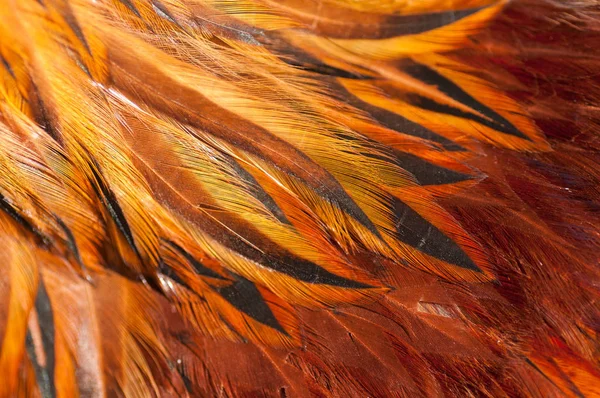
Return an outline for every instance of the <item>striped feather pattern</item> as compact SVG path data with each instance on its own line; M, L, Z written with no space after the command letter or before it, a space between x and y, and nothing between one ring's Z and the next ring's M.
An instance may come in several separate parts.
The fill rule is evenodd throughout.
M591 37L598 34L597 8L577 1L569 8L543 1L466 0L380 1L321 0L0 0L0 233L4 247L0 269L1 397L151 396L594 396L598 391L598 255L598 148L589 137L597 133L599 95L564 80L539 77L554 64L572 63L573 76L584 77L598 65L596 55L585 60L560 44L544 41L528 6L556 24L557 37L592 44L571 26L579 22ZM549 101L544 91L554 91L555 101Z

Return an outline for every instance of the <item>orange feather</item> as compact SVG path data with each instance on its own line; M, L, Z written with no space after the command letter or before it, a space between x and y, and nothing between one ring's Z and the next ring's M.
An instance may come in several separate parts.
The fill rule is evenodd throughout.
M403 397L474 396L507 397L600 396L600 269L600 145L600 78L600 11L594 1L512 0L319 0L0 0L0 237L4 249L0 255L0 397L131 397L262 396Z

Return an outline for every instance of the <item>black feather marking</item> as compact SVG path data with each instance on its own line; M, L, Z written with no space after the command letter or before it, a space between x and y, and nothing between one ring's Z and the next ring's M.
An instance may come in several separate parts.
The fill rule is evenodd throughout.
M431 130L400 115L382 108L370 104L361 100L342 86L337 84L337 89L343 94L343 98L351 105L366 112L378 123L384 127L399 133L427 140L439 144L445 149L449 151L462 151L464 148L452 141L436 133Z
M30 233L34 235L35 238L45 246L50 243L50 238L41 231L27 219L21 215L19 211L13 207L0 192L0 210L5 212L8 215L19 225L23 228Z
M451 184L470 180L472 177L468 175L436 165L414 155L396 150L392 150L394 151L388 156L371 153L363 153L364 156L395 164L397 166L411 173L420 185L424 186L431 185L436 185Z
M135 240L125 216L113 192L106 184L101 175L100 165L92 158L92 164L90 168L95 180L95 184L92 184L98 195L118 229L123 235L134 252L139 258L142 258L136 245Z
M45 398L51 398L56 396L56 388L54 379L55 369L55 332L52 307L44 285L41 275L35 302L35 307L41 334L42 346L45 358L45 363L43 366L38 360L32 336L29 329L26 338L26 348L34 367L36 378L41 395Z
M236 234L232 234L231 231L223 229L221 225L211 220L206 220L203 228L213 238L228 248L238 253L242 256L269 269L288 275L294 278L307 283L328 285L346 288L364 289L373 288L373 286L349 279L332 273L308 260L304 259L293 254L280 247L271 252L258 250L256 247L242 239ZM268 241L268 237L260 237Z
M548 362L552 363L555 369L559 374L561 378L562 379L567 382L569 390L577 397L580 398L586 398L586 397L579 389L575 383L574 383L569 374L566 373L559 367L554 359L549 357Z
M178 284L186 288L191 291L193 291L193 290L174 270L162 261L159 261L158 268L159 273L169 278Z
M160 1L156 0L152 0L152 6L155 12L162 18L166 20L179 26L178 22L177 22L173 16L169 11Z
M319 194L320 196L337 205L349 215L360 223L378 238L383 239L379 231L373 223L364 212L337 181L334 179L336 185L329 189L325 187L321 188L315 187L315 192Z
M267 209L271 212L276 219L285 224L291 225L290 221L287 218L284 213L269 194L261 186L252 175L248 172L231 157L228 156L229 163L234 169L240 178L248 184L252 189L252 193L254 197L264 204Z
M315 192L323 198L336 205L361 224L377 237L382 239L380 232L360 207L348 194L341 185L327 170L323 170L327 176L327 181L331 185L311 185ZM306 161L314 164L314 161L305 154L292 146L295 155L305 159ZM246 150L265 159L263 152L256 147L252 148L246 146ZM287 174L306 182L293 171L288 169L283 171ZM244 142L237 139L229 141L241 147L245 146ZM266 160L272 160L267 157Z
M6 69L13 79L16 79L16 75L15 75L14 71L11 66L5 58L0 54L0 61L4 67Z
M188 263L193 267L197 274L213 278L223 280L227 279L216 272L209 268L205 266L199 261L196 259L189 253L180 246L174 242L170 241L166 241L172 248L185 258Z
M397 36L418 34L433 30L453 23L470 16L480 11L486 7L479 7L460 10L454 10L428 13L405 15L394 15L389 17L379 25L379 29L376 36L377 39L391 38Z
M419 184L424 186L429 185L436 185L451 184L471 180L472 176L449 169L431 163L417 156L407 153L395 150L394 149L395 162L398 166L408 171L415 176Z
M75 35L82 44L87 52L87 53L91 55L91 50L83 32L75 17L69 7L62 14L65 21Z
M536 365L528 358L526 357L525 356L524 361L529 365L543 377L551 384L556 388L561 391L563 390L549 377ZM583 397L580 394L579 398Z
M372 77L345 70L325 64L319 59L315 58L298 48L289 45L281 49L280 54L280 59L287 64L296 67L300 68L306 71L313 72L326 77L343 78L357 80L372 80Z
M245 244L245 250L239 251L252 260L256 261L266 267L288 275L307 283L328 285L346 288L364 289L374 287L369 285L342 277L332 273L307 260L298 257L290 253L284 253L278 256L275 256L262 253L250 246Z
M455 108L445 105L439 104L432 100L419 96L409 95L413 99L414 103L424 108L438 112L470 119L501 132L507 134L528 140L532 140L519 130L510 122L505 118L490 108L478 101L456 84L433 69L413 61L403 61L401 67L403 71L427 84L435 86L442 92L454 99L460 102L490 119L490 121L477 115L464 112Z
M38 106L32 106L33 117L37 124L41 126L49 135L53 139L62 147L64 145L64 141L62 136L60 132L54 128L48 111L44 102L36 85L33 82L31 85L31 103Z
M235 280L231 285L224 287L218 287L212 288L217 292L226 300L235 307L255 320L276 330L288 336L288 334L278 321L270 308L263 298L255 284L239 275L234 275Z
M330 66L319 62L311 63L302 63L289 60L290 61L286 61L289 65L298 67L306 71L313 72L322 75L326 76L344 78L358 80L372 80L373 78L369 76L346 71L342 69Z
M349 71L344 70L324 63L302 49L289 43L275 32L269 32L268 36L261 35L259 39L261 43L270 48L274 53L278 54L280 60L289 65L300 68L306 71L312 72L328 77L336 77L359 80L370 80L372 77Z
M57 223L64 233L66 238L66 242L69 249L72 252L75 259L80 266L84 267L76 241L74 236L72 232L64 222L58 216L54 214L54 218Z
M392 198L392 208L397 218L396 227L396 232L399 240L428 255L463 268L478 272L483 272L460 247L451 239L430 223L410 207L397 198Z
M531 141L531 139L517 130L513 131L510 129L506 129L501 125L495 122L480 116L474 113L466 112L448 105L442 104L429 98L416 94L406 94L405 96L410 103L423 109L431 111L474 121L482 125L493 129L497 131L522 138Z
M187 392L192 394L193 390L193 383L190 379L185 373L185 368L184 370L183 364L176 364L175 368L181 379Z
M229 249L250 260L264 267L290 276L306 283L328 285L346 288L365 289L374 287L369 285L334 274L308 260L299 257L277 245L273 245L269 238L260 234L254 235L251 239L263 244L257 244L265 250L258 250L253 244L242 238L239 233L224 227L221 223L211 218L202 218L200 222L201 228L214 239Z
M139 11L135 5L130 1L132 0L119 0L120 2L132 12L139 18L141 19L142 17Z

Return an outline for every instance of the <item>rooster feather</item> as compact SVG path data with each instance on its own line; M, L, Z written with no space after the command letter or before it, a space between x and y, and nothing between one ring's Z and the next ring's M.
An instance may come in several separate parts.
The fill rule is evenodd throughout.
M600 7L593 1L499 0L0 0L0 393L0 397L291 397L314 396L353 397L587 397L600 396L600 142Z

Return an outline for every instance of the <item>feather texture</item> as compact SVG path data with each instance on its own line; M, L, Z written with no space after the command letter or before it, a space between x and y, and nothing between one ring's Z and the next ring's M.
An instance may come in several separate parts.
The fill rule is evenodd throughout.
M4 247L0 269L1 396L114 396L137 397L198 396L499 396L600 396L598 285L599 216L598 77L599 10L592 1L557 3L547 0L364 1L336 0L0 0L0 234Z

